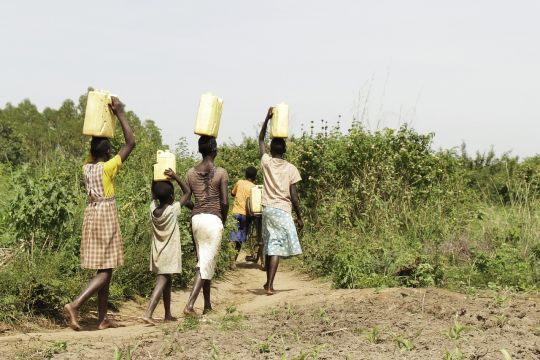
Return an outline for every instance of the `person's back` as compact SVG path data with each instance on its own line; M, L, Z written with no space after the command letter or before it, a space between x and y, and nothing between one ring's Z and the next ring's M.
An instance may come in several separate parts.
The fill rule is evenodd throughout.
M263 172L264 186L262 201L263 206L277 208L286 211L290 213L292 209L291 202L290 186L300 181L301 177L296 167L284 159L272 157L266 153L262 155L261 164Z
M150 270L157 274L164 274L181 273L181 268L180 233L178 223L178 218L181 212L181 204L177 201L171 204L162 205L157 200L153 200L150 205L150 215L152 223L152 241L151 260Z
M195 198L194 209L193 207L192 216L200 214L210 214L218 216L223 222L221 207L221 192L220 185L224 179L229 179L226 170L220 167L215 166L209 169L197 166L188 170L187 175L187 181Z
M270 107L259 135L259 151L261 155L261 165L264 177L264 188L262 200L263 209L262 216L262 230L265 250L267 277L267 281L264 285L267 295L274 294L273 284L280 257L291 257L302 253L300 243L291 212L293 208L296 214L299 229L303 227L300 205L296 185L302 179L296 167L283 158L286 151L286 143L284 138L273 138L270 145L271 156L266 153L265 139L268 123L272 116L274 110Z
M250 195L251 189L255 186L254 179L240 179L236 183L231 192L235 199L232 212L234 214L247 215L246 206L246 202Z
M233 210L233 216L237 222L236 229L231 232L229 240L235 242L236 253L235 260L237 259L242 245L247 239L250 228L250 220L247 215L247 201L250 196L251 189L256 185L254 184L257 175L257 171L252 165L245 169L245 179L238 180L231 191L231 193L235 198Z

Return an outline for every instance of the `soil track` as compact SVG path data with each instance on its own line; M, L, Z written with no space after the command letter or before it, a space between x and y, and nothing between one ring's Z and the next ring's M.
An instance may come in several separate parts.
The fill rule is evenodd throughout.
M276 279L277 295L265 296L262 287L266 274L250 264L241 263L236 271L230 272L226 279L216 283L213 291L215 312L197 319L180 317L177 322L163 323L156 327L145 326L137 318L143 313L146 303L127 302L113 317L119 327L102 331L94 331L95 324L90 318L82 332L75 332L69 329L58 329L26 334L8 332L0 337L0 359L113 359L116 350L126 360L130 351L133 359L439 359L504 359L501 349L505 349L514 359L540 359L540 298L532 295L499 293L484 293L470 296L439 289L413 289L407 288L347 290L336 290L326 283L281 267ZM188 294L184 291L173 293L173 314L180 314ZM159 307L155 314L158 319L164 314ZM459 326L454 326L453 337L449 333L456 320Z

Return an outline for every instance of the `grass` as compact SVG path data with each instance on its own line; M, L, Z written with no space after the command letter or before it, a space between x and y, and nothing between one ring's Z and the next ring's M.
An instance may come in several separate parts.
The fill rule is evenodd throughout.
M264 341L257 344L258 352L262 354L265 353L270 353L270 345L268 341Z
M43 347L35 347L25 346L24 349L12 353L10 358L26 360L27 359L52 359L57 355L68 351L68 343L65 341L57 341L55 342L50 342L47 346Z
M318 318L319 318L321 323L325 324L329 324L331 320L331 319L327 312L326 308L322 307L320 307L318 313Z
M200 327L200 323L199 318L190 316L186 316L180 324L178 324L177 329L178 332L183 332L197 329Z
M211 349L211 351L209 357L210 360L221 360L223 359L220 351L215 344L212 344Z
M275 319L279 317L280 311L280 309L275 307L270 310L270 316Z
M449 330L447 334L448 338L452 339L453 340L458 340L461 336L461 335L464 330L465 329L463 325L462 325L456 320L454 320L454 322L452 326Z
M290 360L314 360L319 358L322 347L324 347L324 343L323 345L317 346L312 350L303 350L297 355L291 357ZM285 353L283 353L281 357L281 360L289 360L289 359Z
M464 353L458 348L453 349L455 350L449 351L447 350L444 355L443 354L442 360L463 360L466 358Z
M287 304L286 312L287 314L287 319L289 319L297 317L298 313L298 310L296 306L291 304Z
M500 328L502 328L507 324L508 320L508 316L504 314L500 314L495 316L495 321L496 325Z
M400 335L399 335L394 338L394 341L399 349L402 351L410 351L414 350L415 347L413 341Z
M124 345L120 348L116 347L114 351L114 360L130 360L134 359L134 355L140 345L140 342L136 343L138 344L132 345Z
M376 344L381 342L381 338L380 329L379 331L378 327L374 327L366 332L366 338L368 341L369 342L373 344Z
M242 322L248 317L238 312L235 306L231 306L226 309L226 314L221 318L219 323L220 325L220 329L226 331L239 330L243 328Z

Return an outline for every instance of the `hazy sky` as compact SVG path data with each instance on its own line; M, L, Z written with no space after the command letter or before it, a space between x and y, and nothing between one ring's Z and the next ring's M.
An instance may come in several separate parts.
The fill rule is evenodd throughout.
M0 3L0 106L28 98L40 107L58 107L65 98L77 99L90 86L107 89L119 95L128 107L144 119L153 119L162 130L165 142L172 145L183 135L194 145L196 137L192 133L200 93L211 91L225 99L219 141L239 141L243 133L253 135L268 106L283 101L290 105L292 130L299 134L302 123L324 119L333 124L342 115L343 127L347 127L356 113L372 129L409 123L421 132L436 132L435 145L447 148L466 142L471 150L488 150L492 144L498 153L509 150L522 157L540 153L537 139L540 123L540 1L437 1L433 0L383 1L255 1L141 1L32 1L19 0Z

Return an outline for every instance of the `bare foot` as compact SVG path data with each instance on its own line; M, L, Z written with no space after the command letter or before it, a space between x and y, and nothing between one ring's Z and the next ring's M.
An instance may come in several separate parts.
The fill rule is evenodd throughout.
M103 330L107 329L112 326L111 322L107 319L104 319L98 326L98 330Z
M193 310L195 309L184 308L183 313L187 316L191 316L196 317L197 315L197 313Z
M273 295L277 292L272 288L270 288L266 287L266 295L269 296Z
M203 315L207 314L213 311L213 308L211 307L206 307L208 308L204 308L203 313Z
M266 282L263 286L264 291L265 290L268 290L268 286Z
M65 316L70 328L71 328L76 331L82 330L77 320L77 311L70 305L72 304L66 304L64 307L64 312Z
M141 318L146 324L153 326L157 326L157 323L150 317L145 316Z
M166 316L164 317L164 321L169 322L173 322L178 320L177 318L172 316L171 314L170 316Z

